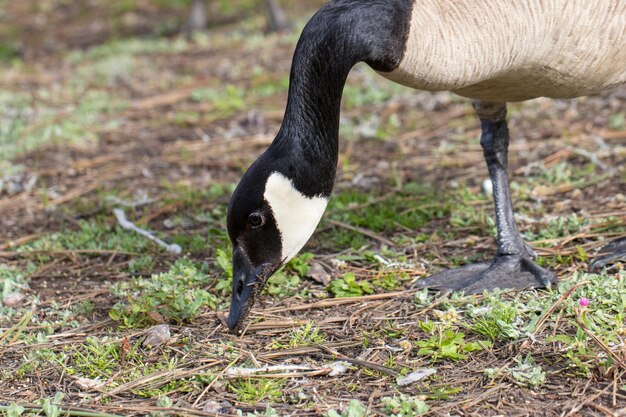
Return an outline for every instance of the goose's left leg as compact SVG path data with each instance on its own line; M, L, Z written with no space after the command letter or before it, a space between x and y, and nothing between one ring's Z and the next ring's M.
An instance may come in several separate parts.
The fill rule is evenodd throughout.
M506 121L506 103L490 103L475 101L473 105L481 121L481 144L493 186L497 231L497 254L491 262L470 265L456 269L444 271L418 282L417 286L423 288L462 290L469 294L497 288L537 288L550 286L556 282L555 274L542 268L532 261L534 254L528 245L524 242L515 225L508 181L507 165L509 136Z

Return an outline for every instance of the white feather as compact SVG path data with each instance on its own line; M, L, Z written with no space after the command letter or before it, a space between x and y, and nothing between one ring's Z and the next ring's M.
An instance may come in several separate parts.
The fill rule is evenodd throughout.
M308 197L298 191L291 180L278 172L274 172L269 177L266 183L264 197L271 208L281 236L282 246L282 258L284 263L293 258L306 243L313 233L323 214L328 203L328 199L320 196Z

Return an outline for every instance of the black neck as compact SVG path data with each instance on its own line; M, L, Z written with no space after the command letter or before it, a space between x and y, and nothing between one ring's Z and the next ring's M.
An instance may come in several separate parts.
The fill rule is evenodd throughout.
M287 107L281 128L269 151L279 155L298 159L298 164L287 167L287 175L294 180L299 189L309 195L317 194L330 195L334 180L338 155L338 137L341 96L349 71L357 62L364 61L378 71L390 71L397 67L402 58L409 25L412 0L336 0L325 6L309 21L300 38L293 58Z
M289 95L285 114L279 135L291 143L291 146L299 146L304 156L310 155L327 160L336 160L338 149L338 136L340 107L343 88L348 74L353 65L359 61L353 56L341 54L339 41L333 33L318 31L305 30L299 42L294 55L290 77Z

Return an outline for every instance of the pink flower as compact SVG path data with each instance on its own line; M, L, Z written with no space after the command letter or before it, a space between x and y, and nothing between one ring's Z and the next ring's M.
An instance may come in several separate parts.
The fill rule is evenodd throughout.
M585 297L581 297L583 298L580 298L579 303L582 307L585 307L589 305L589 299Z

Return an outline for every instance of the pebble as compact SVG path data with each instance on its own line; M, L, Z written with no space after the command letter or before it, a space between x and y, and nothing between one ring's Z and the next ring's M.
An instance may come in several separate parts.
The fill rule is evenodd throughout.
M23 294L18 292L13 292L8 294L3 298L2 303L7 307L11 307L11 308L19 306L26 298L27 297Z
M83 390L99 390L104 387L105 384L106 383L98 379L93 379L82 377L78 377L75 381L76 386Z
M485 195L490 196L494 195L493 194L493 185L491 179L487 178L482 183L482 191Z
M143 346L150 347L155 347L165 343L171 339L170 329L169 325L165 324L161 324L152 327L147 331L146 336L143 342Z
M316 262L312 262L310 266L308 273L307 271L307 276L315 281L324 285L328 285L331 280L331 276L324 268L321 264Z

